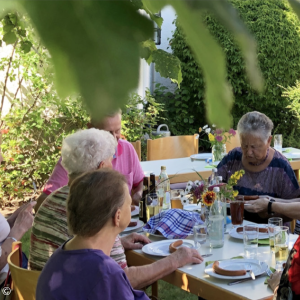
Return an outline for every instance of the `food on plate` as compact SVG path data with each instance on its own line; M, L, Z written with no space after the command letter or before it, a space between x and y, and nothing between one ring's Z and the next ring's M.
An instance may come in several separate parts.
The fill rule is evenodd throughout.
M137 224L137 222L135 222L131 221L128 226L129 227L135 227Z
M229 276L241 276L246 275L246 271L245 269L241 270L226 270L219 267L219 261L215 261L212 267L214 272L220 275Z
M268 229L267 228L259 227L259 233L268 233ZM235 230L239 233L243 233L243 227L239 227Z
M176 241L172 243L169 245L169 249L170 253L172 253L176 251L178 249L176 248L180 246L184 243L183 242L182 240L177 240L179 241Z

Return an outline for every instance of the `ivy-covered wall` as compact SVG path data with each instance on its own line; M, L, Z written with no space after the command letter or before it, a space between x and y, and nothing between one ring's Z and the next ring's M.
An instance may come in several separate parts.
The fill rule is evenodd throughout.
M228 78L234 89L235 103L232 111L233 121L233 126L236 127L238 121L243 114L250 111L257 110L266 114L273 120L277 132L283 133L286 137L297 125L295 118L286 108L289 104L289 98L282 97L283 90L278 85L285 87L294 85L295 81L300 78L300 22L288 4L286 0L230 0L239 12L240 16L257 40L259 65L265 78L265 91L264 95L258 95L251 87L245 75L245 65L239 49L233 39L232 35L211 15L204 14L203 18L209 30L220 44L226 53ZM199 127L206 124L204 102L205 104L204 94L205 84L201 70L196 64L191 51L187 45L178 21L176 20L176 29L170 42L173 52L181 60L183 79L180 89L176 90L174 95L168 94L165 98L161 97L166 103L167 118L169 126L173 134L191 134L197 132Z

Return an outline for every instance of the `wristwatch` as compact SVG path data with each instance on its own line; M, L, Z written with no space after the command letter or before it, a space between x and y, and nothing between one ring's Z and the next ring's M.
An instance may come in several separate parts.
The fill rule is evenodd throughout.
M274 212L272 210L272 203L276 201L275 200L271 198L270 199L268 205L268 214L270 215L274 215Z

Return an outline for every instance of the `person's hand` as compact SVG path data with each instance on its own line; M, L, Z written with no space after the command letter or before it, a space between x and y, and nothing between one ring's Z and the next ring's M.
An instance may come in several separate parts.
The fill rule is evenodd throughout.
M132 203L137 206L139 206L139 203L142 197L142 196L141 194L137 192L138 193L135 193L132 197Z
M193 263L198 264L202 263L204 259L202 257L196 249L193 249L185 247L179 247L175 252L170 255L170 258L174 258L174 259L177 264L177 268L182 267L187 264Z
M260 213L267 212L267 211L269 200L268 198L260 198L256 200L250 200L246 203L251 205L246 205L245 204L244 209L252 213Z
M7 220L11 227L13 227L15 221L19 214L29 206L27 205L31 205L32 204L29 204L33 202L29 202L25 204L24 204L21 206L16 210L14 212ZM36 203L35 201L34 203Z
M140 249L146 244L151 243L151 242L146 236L135 233L132 233L128 235L121 238L121 242L125 250L131 250Z
M274 293L274 291L278 286L280 282L280 279L282 274L281 270L280 272L277 271L273 273L270 277L271 278L267 280L268 284L272 290Z
M14 223L14 225L12 229L11 230L10 235L18 240L20 240L24 234L25 233L32 227L33 221L34 219L32 211L36 203L37 202L33 201L27 204L25 208L20 211Z

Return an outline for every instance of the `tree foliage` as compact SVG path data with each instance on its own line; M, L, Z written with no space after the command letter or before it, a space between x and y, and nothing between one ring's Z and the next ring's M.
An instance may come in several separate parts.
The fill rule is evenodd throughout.
M45 45L49 50L55 67L58 91L63 96L76 92L80 92L85 100L90 111L95 118L103 116L107 112L126 102L126 98L129 92L136 87L139 73L139 44L153 36L153 27L151 21L139 13L131 1L28 1L20 0L15 2L1 3L0 8L16 3L20 4L29 14L39 33ZM253 80L259 72L256 66L255 45L248 32L229 2L223 0L179 1L167 0L155 1L143 0L142 4L153 14L169 4L174 7L182 24L198 63L202 66L207 83L206 95L208 116L211 121L221 126L230 127L230 110L232 103L232 94L229 83L226 79L225 58L222 50L205 28L201 18L203 11L208 9L219 17L234 33L238 38L238 42L244 45L243 52L248 59L247 67L254 89L262 90L262 84L260 80ZM213 108L217 105L218 109Z
M264 94L258 94L249 84L245 70L246 64L240 49L233 36L212 14L206 13L202 18L210 32L226 54L227 77L232 86L235 102L232 111L234 127L242 115L249 111L257 110L267 114L274 122L278 132L288 135L294 127L295 118L286 109L289 99L280 97L282 92L278 85L287 86L293 85L300 76L300 24L298 18L293 12L287 1L281 0L276 1L268 0L231 0L232 5L238 10L241 18L257 41L259 66L265 79L265 90ZM177 27L171 41L171 46L175 55L179 57L182 67L183 79L180 90L178 89L172 99L168 94L168 104L166 108L169 113L170 128L174 132L183 134L196 132L199 127L207 123L204 112L205 101L205 91L207 82L202 69L198 67L195 56L189 45L178 18L176 22ZM218 110L219 106L215 104L214 109Z

